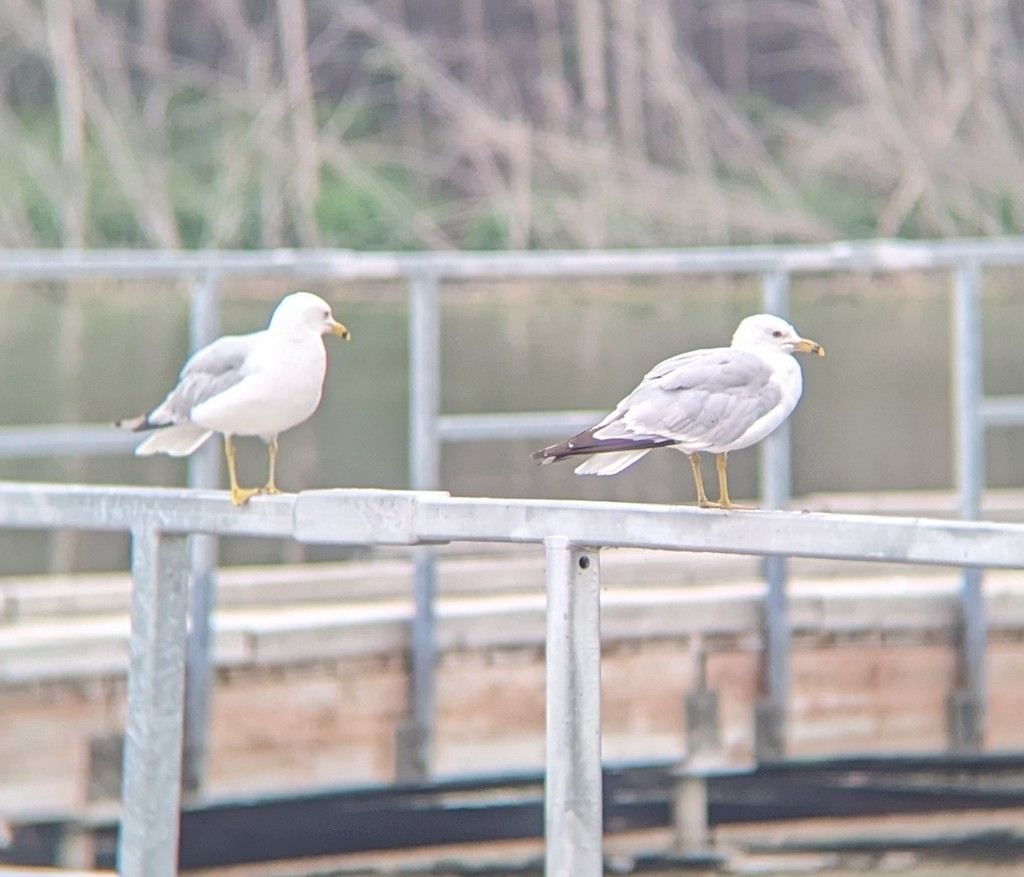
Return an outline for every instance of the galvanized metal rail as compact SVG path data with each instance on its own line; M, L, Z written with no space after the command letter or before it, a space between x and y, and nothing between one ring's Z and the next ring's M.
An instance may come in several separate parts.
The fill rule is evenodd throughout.
M187 279L192 285L191 340L194 349L218 335L219 283L225 277L328 278L405 280L409 285L409 486L425 491L442 486L441 446L449 442L551 437L590 425L602 412L580 411L447 415L441 411L440 301L443 281L492 278L683 275L736 273L761 275L764 309L786 316L792 276L811 272L945 270L953 274L953 337L950 351L954 382L955 477L963 519L977 519L984 487L984 435L989 426L1024 425L1024 396L985 397L982 382L981 284L984 267L1024 265L1024 237L940 241L883 240L803 246L712 247L699 249L566 252L361 253L343 250L213 251L209 252L25 250L0 252L0 279L32 281L95 277ZM412 634L413 693L410 721L403 730L400 751L413 753L398 766L404 780L429 776L433 722L434 608L437 569L429 547L417 553L415 578L416 608ZM764 758L784 755L789 643L785 557L766 560L764 698L757 711L756 750ZM195 585L189 651L186 775L194 789L202 785L210 675L208 612L213 602L215 544L209 539L192 544ZM980 599L981 570L964 572L961 594L960 680L950 705L954 731L951 748L961 751L978 750L984 735L984 684L986 621ZM63 453L100 454L125 452L131 439L94 426L0 428L0 457ZM785 426L761 445L761 491L766 508L786 508L790 497L789 434ZM208 447L192 458L189 485L213 488L219 481L220 457Z
M241 510L231 505L225 493L205 491L0 483L0 528L126 531L132 534L132 624L121 831L117 850L120 877L171 877L176 874L185 663L189 534L292 538L308 543L426 546L454 540L531 543L544 547L547 567L547 745L545 799L546 874L592 877L602 874L602 791L600 709L600 548L607 546L887 561L970 567L1024 568L1024 525L771 511L727 512L644 504L458 498L430 491L333 490L257 498Z

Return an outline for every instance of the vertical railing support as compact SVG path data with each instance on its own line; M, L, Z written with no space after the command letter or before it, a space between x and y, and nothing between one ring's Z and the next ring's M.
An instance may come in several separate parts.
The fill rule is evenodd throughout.
M409 317L409 366L410 474L411 488L419 490L437 490L440 476L440 443L438 427L441 374L439 281L435 275L418 275L412 279L410 286Z
M435 708L436 619L435 613L437 568L436 552L430 547L414 547L412 551L413 568L414 608L410 641L410 701L408 719L398 727L397 735L395 775L398 782L417 782L430 778Z
M762 619L763 653L762 665L763 695L755 707L755 756L760 761L780 758L785 755L786 727L786 710L789 688L790 631L787 602L788 563L786 557L770 556L763 561L766 590ZM791 490L791 445L789 424L787 420L760 445L760 483L764 507L770 509L785 509L789 505ZM783 271L774 271L763 275L763 310L788 318L790 275Z
M190 619L186 657L185 721L183 750L182 785L186 792L200 791L203 786L207 761L213 679L213 646L211 634L211 622L216 600L216 575L218 540L215 536L195 535L190 538ZM219 274L215 271L208 271L199 277L193 286L190 313L190 349L194 352L220 335ZM209 441L189 459L189 487L212 489L219 485L222 459L219 441Z
M575 547L562 537L545 539L547 597L546 700L545 877L599 877L603 872L602 838L603 830L600 695L600 575L598 550Z
M440 399L440 324L439 281L435 275L417 275L410 284L409 317L409 359L410 485L415 490L430 490L439 488L440 442L438 430ZM415 609L411 638L409 719L399 728L396 750L396 777L401 781L425 780L431 772L435 701L436 630L435 615L437 563L435 550L428 547L413 548Z
M981 306L981 265L973 260L960 265L955 274L953 305L953 399L956 424L955 429L956 481L959 497L959 511L962 518L972 520L979 518L985 483L984 458L984 426L980 410L983 393L983 356ZM950 747L955 751L979 751L983 748L985 726L987 626L982 585L982 570L966 567L962 572L958 623L959 675L957 689L950 698L949 709Z
M128 704L120 833L118 844L118 874L122 877L175 877L177 870L178 843L188 580L188 548L186 536L164 534L147 526L132 532L132 580L130 659L127 696Z
M706 857L711 853L712 837L708 817L708 778L702 771L683 768L677 771L674 779L672 805L673 814L674 842L676 852L683 856Z
M211 270L200 275L193 284L190 305L189 332L189 349L194 352L216 339L220 334L220 297L219 292L220 276L218 272ZM189 486L202 488L216 488L219 484L222 455L215 442L207 443L189 458Z

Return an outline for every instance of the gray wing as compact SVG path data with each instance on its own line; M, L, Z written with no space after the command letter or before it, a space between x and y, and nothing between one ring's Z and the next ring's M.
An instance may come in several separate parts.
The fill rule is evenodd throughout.
M664 361L653 368L636 389L623 400L606 420L609 433L621 431L636 435L667 437L686 445L716 447L737 440L754 423L775 407L781 396L779 389L771 383L772 374L767 364L757 356L729 348L716 348L683 354ZM594 437L602 437L606 430L599 428Z
M218 395L241 381L246 376L245 363L253 343L253 335L235 336L225 336L200 349L187 361L180 374L179 382L162 403L147 417L148 425L153 426L187 422L194 407Z

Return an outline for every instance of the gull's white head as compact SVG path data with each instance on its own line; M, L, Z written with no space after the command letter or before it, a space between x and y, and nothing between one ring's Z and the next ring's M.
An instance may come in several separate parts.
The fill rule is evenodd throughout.
M291 294L282 299L273 312L268 328L270 332L289 334L298 333L333 334L338 335L347 340L351 338L351 334L345 326L334 319L330 306L321 297L308 292L300 291Z
M732 338L732 347L747 350L775 350L787 353L801 352L825 356L825 350L820 344L800 336L792 325L779 317L769 314L757 314L746 318L740 323Z

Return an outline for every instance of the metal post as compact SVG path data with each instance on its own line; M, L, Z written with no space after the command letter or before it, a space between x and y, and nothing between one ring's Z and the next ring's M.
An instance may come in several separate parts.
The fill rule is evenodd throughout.
M974 520L980 516L982 496L985 484L984 426L980 412L983 390L983 357L981 307L981 266L973 260L960 265L955 274L953 329L953 380L955 423L956 480L959 497L960 514L963 519ZM949 701L950 747L958 751L980 751L984 741L986 688L985 674L987 635L981 569L965 568L962 572L960 596L959 641L959 687Z
M787 420L760 445L760 477L762 497L767 508L782 509L788 506L791 488L791 470L790 437ZM789 309L790 275L784 271L771 271L762 276L762 296L764 311L788 319Z
M178 839L188 573L187 536L163 534L149 527L132 531L132 621L121 826L118 844L118 872L121 877L174 877L177 872Z
M214 678L211 629L211 620L216 600L216 570L218 551L218 538L207 535L193 535L190 539L190 618L186 657L185 715L182 784L186 792L200 791L204 782L208 748L211 692ZM219 274L213 270L203 274L193 286L190 319L190 348L193 352L214 340L220 333L219 306ZM189 486L195 488L215 488L219 485L221 470L221 452L217 442L209 441L192 456L189 462Z
M410 485L417 490L438 489L440 477L440 443L438 429L440 398L440 326L438 277L431 275L417 275L411 280L409 307L409 359ZM434 721L436 641L435 607L437 574L436 552L430 547L413 548L415 611L411 631L410 706L408 722L399 727L396 751L396 777L401 781L423 780L430 776Z
M683 769L676 774L673 790L673 816L674 840L676 851L684 856L707 857L711 849L712 839L708 817L708 777L700 771L691 771Z
M763 608L763 695L755 709L755 755L759 761L783 757L785 753L786 704L788 699L790 635L786 591L788 575L788 565L786 557L770 556L762 560L767 592ZM760 445L760 484L764 507L770 509L784 509L788 507L791 493L791 454L789 422L786 421ZM763 303L765 311L788 318L790 275L783 271L774 271L763 275Z
M980 264L972 260L959 267L955 273L953 329L953 378L955 425L956 480L959 497L960 515L962 519L975 520L980 516L981 501L984 488L984 432L979 410L983 391L982 371L983 357L980 292L981 284Z
M408 716L397 728L395 775L397 782L407 783L423 781L430 777L435 705L436 620L435 612L436 594L437 560L435 551L428 547L412 548L414 596L414 613L412 621L410 652L410 702Z
M193 286L190 306L189 337L190 352L194 352L217 338L220 333L220 309L219 290L220 276L217 271L208 271L201 275ZM193 487L213 488L218 487L221 469L221 454L215 443L209 442L189 458L189 485Z
M599 877L603 872L602 838L603 834L600 692L600 582L598 550L578 548L561 536L545 539L547 596L547 668L545 826L545 877Z
M409 310L409 360L410 480L412 488L418 490L433 490L438 488L440 467L440 444L438 432L438 421L440 402L441 361L440 344L439 279L432 275L417 275L411 280Z

